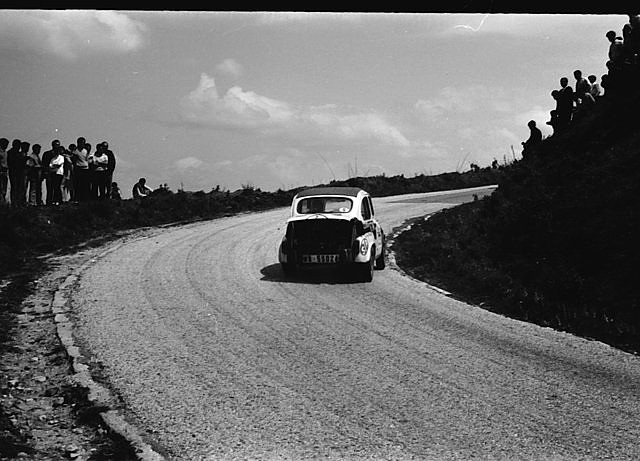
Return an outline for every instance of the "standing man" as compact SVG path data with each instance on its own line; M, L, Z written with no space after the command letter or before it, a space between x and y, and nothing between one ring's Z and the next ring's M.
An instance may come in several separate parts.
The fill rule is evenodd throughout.
M575 97L576 105L579 106L583 102L586 93L590 93L591 85L587 79L582 76L582 72L579 70L575 70L573 74L576 81L575 92Z
M52 149L47 151L43 153L41 161L43 166L43 179L46 183L46 204L50 206L53 202L53 180L52 173L50 167L51 161L57 154L57 150L60 145L60 141L56 139L51 142Z
M94 196L99 199L108 199L106 179L107 177L107 172L108 158L105 151L105 147L103 143L99 143L96 147L96 152L92 155L89 156L89 161L90 165L93 165L93 171L94 185L96 190Z
M560 80L561 89L558 92L558 105L557 109L558 123L558 128L563 131L566 130L571 122L574 104L574 96L572 87L568 85L568 79L563 76Z
M116 165L116 161L114 153L108 148L109 146L105 140L102 144L103 144L106 156L107 156L108 160L106 171L106 177L105 179L107 187L107 197L111 198L111 190L113 179L113 175Z
M24 189L25 183L25 176L24 172L25 168L25 155L23 155L23 150L22 143L19 139L15 139L12 143L12 146L7 153L7 158L9 178L11 188L10 192L11 206L18 207L23 204L25 197L25 193Z
M0 205L5 205L7 202L6 196L8 183L8 172L7 153L7 149L9 142L7 138L0 138Z
M50 173L49 177L51 185L51 191L52 195L51 200L51 204L56 205L60 205L62 202L62 182L64 175L64 166L65 160L64 155L65 148L59 145L55 149L53 156L48 166Z
M84 137L78 137L76 147L72 153L72 157L74 170L74 180L75 200L81 202L88 201L90 194L90 182L88 157L89 153L88 146Z
M42 169L41 160L39 156L42 147L38 144L34 144L32 147L32 152L26 157L26 171L28 191L28 204L33 206L42 205L42 192L41 187Z

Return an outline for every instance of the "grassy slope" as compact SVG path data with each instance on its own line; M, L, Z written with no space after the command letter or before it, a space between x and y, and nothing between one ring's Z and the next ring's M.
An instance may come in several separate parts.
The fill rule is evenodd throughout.
M596 338L631 351L640 351L640 286L637 281L640 251L637 239L640 219L640 120L637 116L640 106L640 93L619 100L603 99L594 111L575 123L569 132L547 139L531 156L511 167L499 182L499 188L490 198L440 213L400 237L397 242L398 263L416 276L440 285L462 298L510 316Z

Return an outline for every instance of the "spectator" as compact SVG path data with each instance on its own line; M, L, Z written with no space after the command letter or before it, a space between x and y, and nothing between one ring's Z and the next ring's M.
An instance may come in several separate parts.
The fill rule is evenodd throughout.
M72 153L76 148L76 144L70 144L68 148L64 150L63 155L65 159L63 180L62 185L63 201L70 201L74 199L74 192L73 181L74 173L73 168Z
M597 78L596 75L589 75L588 79L591 85L590 93L593 97L595 101L596 100L601 96L602 96L602 90L600 86L597 82Z
M523 146L523 151L522 153L524 158L530 153L532 148L541 143L542 139L542 134L538 127L537 129L536 122L532 120L528 122L528 126L530 130L530 136L526 141L521 143Z
M630 33L628 38L629 42L629 50L631 54L631 62L634 66L640 64L640 15L636 14L629 14Z
M150 188L146 186L146 178L140 178L138 182L133 186L132 194L134 199L146 197L153 191Z
M35 143L32 147L32 152L26 157L26 173L28 189L28 204L34 206L42 205L42 190L41 186L42 178L42 165L40 157L41 146Z
M0 205L4 205L8 202L6 197L8 186L8 172L7 153L7 149L9 142L7 138L0 138Z
M50 206L53 202L53 183L55 179L52 176L50 165L52 160L57 154L57 150L60 145L60 141L56 139L51 142L52 149L44 152L42 155L41 162L43 166L43 179L47 183L45 184L46 190L46 204Z
M574 100L572 87L568 85L568 80L565 76L560 79L561 88L558 92L557 116L558 118L558 128L563 131L568 128L572 117Z
M92 145L89 143L85 143L85 148L87 152L87 160L89 163L88 172L88 187L87 192L88 190L87 200L96 199L98 196L93 194L97 192L94 182L95 182L94 173L95 175L93 163L89 162L89 159L91 157Z
M550 113L550 120L546 122L546 124L551 126L553 130L553 134L555 134L558 126L557 111L555 110L551 110Z
M611 70L619 70L622 68L622 64L624 60L624 47L623 43L622 38L616 35L615 31L610 30L605 34L610 43L609 51L608 54L609 60L607 63L607 67Z
M581 104L585 94L590 92L591 88L591 84L582 76L582 72L579 70L575 70L573 74L576 80L576 84L575 89L576 87L574 98L575 96L576 106L578 106Z
M111 197L111 187L113 180L113 175L116 165L116 161L114 153L110 150L108 144L105 140L102 144L104 145L105 153L107 155L108 161L106 171L106 176L105 180L107 185L107 197Z
M21 206L25 201L25 192L24 188L25 184L25 156L23 153L22 141L18 139L14 139L12 143L12 147L8 150L7 155L8 170L10 186L10 198L12 206Z
M89 164L93 166L93 182L94 190L93 194L94 198L103 199L108 199L107 191L108 189L106 181L107 177L108 158L106 154L106 149L103 143L97 145L95 154L89 156Z
M52 158L49 164L51 187L52 196L51 200L51 204L58 205L62 203L62 183L64 175L64 169L65 159L63 154L65 149L62 146L58 145L55 150Z
M84 137L78 137L75 148L72 152L72 156L74 185L74 192L75 190L74 201L83 202L88 200L90 196L90 183L88 156L88 151L86 141Z
M116 181L111 183L110 195L110 199L115 200L120 200L122 199L119 187Z

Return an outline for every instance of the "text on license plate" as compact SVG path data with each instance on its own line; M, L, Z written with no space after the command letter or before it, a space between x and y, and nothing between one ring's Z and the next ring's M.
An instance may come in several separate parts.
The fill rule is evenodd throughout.
M302 263L339 263L339 254L324 254L320 255L308 254L302 254Z

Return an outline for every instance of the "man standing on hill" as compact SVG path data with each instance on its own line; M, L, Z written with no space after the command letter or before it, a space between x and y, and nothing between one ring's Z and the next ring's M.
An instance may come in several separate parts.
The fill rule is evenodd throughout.
M568 79L563 76L560 80L561 89L558 92L557 106L558 128L561 132L567 129L571 121L574 101L574 93L572 87L568 85Z
M8 187L8 172L7 153L7 149L9 142L7 138L0 138L0 205L4 205L7 203L6 196L7 191Z
M589 93L591 89L591 85L587 79L582 76L582 72L579 70L575 70L573 74L576 80L576 84L575 97L576 105L579 106L583 101L585 97L585 94Z
M25 164L26 156L23 152L24 148L23 144L19 139L15 139L12 143L12 146L7 153L7 158L9 178L11 190L10 193L11 205L15 207L22 206L25 202Z
M57 154L58 147L60 147L60 141L56 139L51 142L52 149L47 151L43 153L41 161L43 168L43 179L47 183L45 184L46 190L46 204L50 206L53 202L53 183L54 179L52 175L53 174L50 168L51 161Z
M113 175L116 165L116 161L114 153L108 148L109 146L105 140L102 144L104 145L105 153L108 159L106 171L106 177L105 179L107 187L107 191L106 196L111 198L111 190L113 179Z
M75 150L71 153L72 157L74 176L75 201L81 202L88 201L90 194L90 181L89 174L88 151L85 138L83 137L78 137Z

